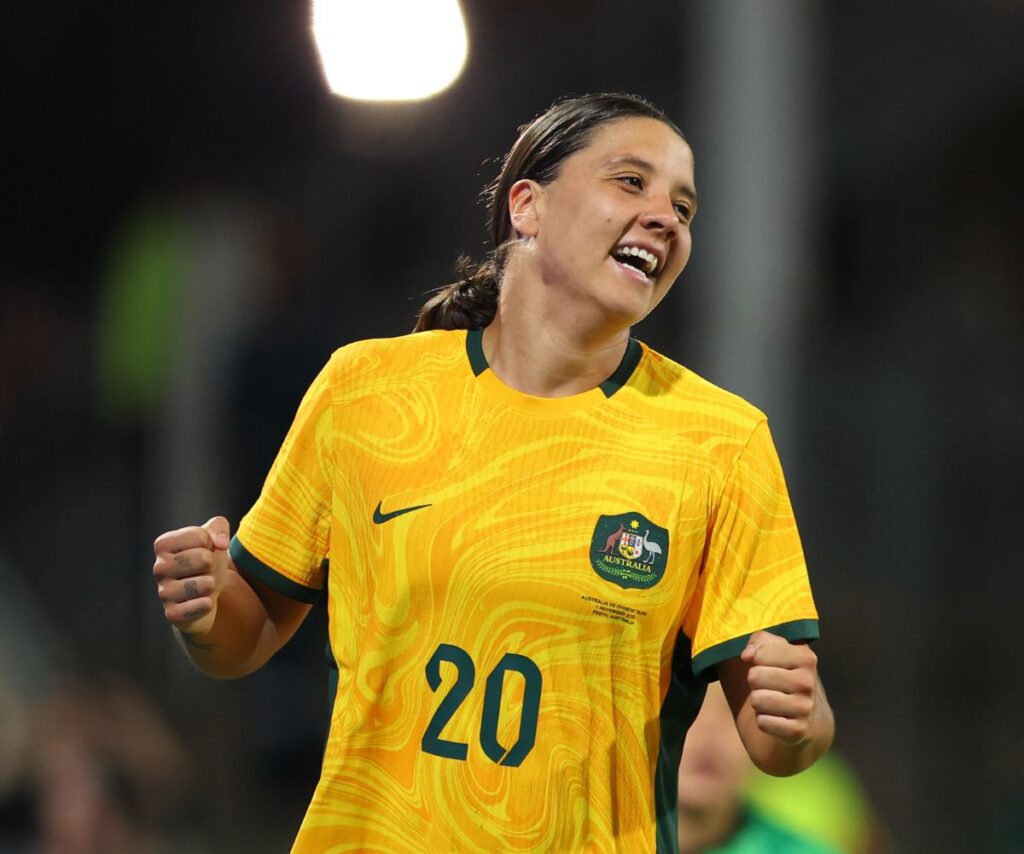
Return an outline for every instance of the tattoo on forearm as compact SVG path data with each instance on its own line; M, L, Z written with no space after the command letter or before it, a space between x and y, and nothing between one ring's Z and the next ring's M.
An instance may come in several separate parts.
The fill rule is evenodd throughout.
M194 579L189 579L184 582L184 589L186 594L189 599L198 598L200 594L199 593L197 584Z
M180 634L186 646L203 651L208 651L214 649L216 645L213 643L205 643L198 640L190 633L180 632Z

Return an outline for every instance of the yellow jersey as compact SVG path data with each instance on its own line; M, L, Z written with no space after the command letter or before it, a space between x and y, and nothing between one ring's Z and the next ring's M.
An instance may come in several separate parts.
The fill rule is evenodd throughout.
M308 390L255 506L241 521L230 551L238 568L303 602L326 598L336 685L321 776L294 845L293 852L673 851L676 847L676 772L684 735L719 661L738 655L752 632L767 628L793 641L817 638L817 616L783 474L762 412L631 338L619 370L597 388L566 398L537 398L507 387L486 364L479 330L456 330L353 343L336 352Z

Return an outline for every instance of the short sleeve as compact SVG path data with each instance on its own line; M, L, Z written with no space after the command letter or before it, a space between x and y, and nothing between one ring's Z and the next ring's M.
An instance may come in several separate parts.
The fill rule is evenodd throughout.
M267 477L257 502L241 521L230 548L231 557L240 569L289 597L308 603L319 601L325 582L325 566L328 553L332 498L333 470L331 437L333 424L330 366L328 362L304 395L292 424Z
M812 597L804 555L780 463L766 421L760 421L734 463L710 519L708 543L696 590L684 617L683 630L692 642L692 664L695 674L714 679L714 665L740 654L752 633L765 629L794 642L818 638L818 617Z

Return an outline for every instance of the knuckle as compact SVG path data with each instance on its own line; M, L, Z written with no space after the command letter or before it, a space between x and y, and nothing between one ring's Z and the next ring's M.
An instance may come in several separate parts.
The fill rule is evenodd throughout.
M817 658L815 654L808 651L808 653L802 655L798 660L801 667L806 673L812 673L816 671L817 663Z
M159 580L163 580L174 577L174 561L161 555L153 564L153 576Z
M179 529L162 533L154 540L154 551L159 554L168 554L173 553L181 549L185 541L186 529Z
M201 574L205 571L204 566L203 551L199 549L190 549L176 553L173 558L173 562L178 566L177 577L185 577L197 574Z
M210 532L203 527L197 526L191 529L194 533L193 545L199 548L209 550L213 548L213 538Z
M197 548L189 550L187 554L188 563L193 571L198 574L204 574L208 573L212 565L212 553L204 548Z
M155 539L153 544L155 552L162 552L173 551L177 542L183 533L183 529L177 529L162 532Z
M186 609L183 614L182 619L183 622L191 622L207 614L213 608L210 599L204 598L189 601L185 607Z
M206 530L196 525L162 533L153 541L154 554L175 554L195 548L212 548L212 538Z

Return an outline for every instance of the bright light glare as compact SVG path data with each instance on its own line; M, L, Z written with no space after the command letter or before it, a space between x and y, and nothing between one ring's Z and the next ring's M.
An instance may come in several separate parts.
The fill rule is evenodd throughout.
M313 0L312 29L328 84L334 94L355 99L383 101L421 100L441 92L457 79L465 64L468 48L465 22L457 0Z

